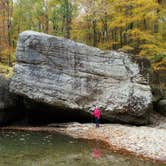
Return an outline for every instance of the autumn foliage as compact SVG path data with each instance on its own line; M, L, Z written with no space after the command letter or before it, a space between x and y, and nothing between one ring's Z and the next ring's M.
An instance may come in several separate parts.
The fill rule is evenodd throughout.
M19 33L25 30L32 30L39 31L54 35L61 36L85 43L103 49L112 49L132 53L138 56L147 58L151 61L153 70L157 71L162 70L166 71L166 0L90 0L16 0L0 0L0 62L11 66L14 61L14 56L13 54L15 50Z

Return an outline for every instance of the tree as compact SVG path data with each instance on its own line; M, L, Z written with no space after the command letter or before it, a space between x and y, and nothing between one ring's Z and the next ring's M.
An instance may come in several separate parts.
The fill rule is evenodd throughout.
M0 9L1 7L0 18L1 22L0 29L0 42L1 48L0 52L1 56L0 61L5 62L7 61L8 65L11 66L11 61L12 45L12 39L11 35L12 29L12 23L13 7L13 1L11 0L0 0Z
M57 33L59 33L60 29L61 30L61 34L65 34L63 35L67 38L70 38L71 36L71 29L72 19L74 15L74 13L76 9L74 3L70 2L72 1L66 0L56 0L56 1L51 1L53 5L53 2L54 2L54 8L52 10L52 14L51 19L53 26L53 30Z

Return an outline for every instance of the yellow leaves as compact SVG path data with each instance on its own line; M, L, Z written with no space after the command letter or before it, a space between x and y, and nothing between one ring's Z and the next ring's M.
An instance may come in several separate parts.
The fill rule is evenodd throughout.
M151 59L152 59L155 54L157 53L158 47L156 45L152 44L144 44L140 46L141 50L139 54L141 56L147 57Z
M166 54L166 49L163 48L154 44L143 44L139 47L142 49L139 54L140 56L144 56L154 59L156 58L154 57L160 54Z
M110 42L100 42L99 44L98 42L98 47L106 50L111 49L112 49L112 45L116 43Z
M130 53L134 51L134 48L128 45L126 45L119 49L119 51L120 51L128 53Z
M159 5L153 0L145 0L147 1L143 0L135 0L135 5L133 11L135 14L141 14L146 13L150 11L154 11L159 8Z
M152 63L152 67L154 71L162 71L162 70L166 72L166 49L163 48L153 44L143 44L145 45L141 45L141 49L142 49L139 54L141 56L143 56L147 58L151 59Z
M48 3L48 7L52 8L50 7L55 6L58 4L58 0L49 0Z
M81 38L83 40L86 35L86 33L81 31L82 30L75 30L77 29L71 31L71 36L73 40L80 41Z
M101 23L100 21L98 24L98 29L102 29L103 25L102 21Z
M0 74L4 75L6 78L11 78L13 74L13 68L8 66L1 63L0 64Z
M5 55L10 54L10 53L12 49L10 49L7 47L3 49L1 53L3 54L1 55Z
M151 11L147 13L146 14L144 17L146 19L152 22L157 20L159 16L157 14L156 15L154 11Z
M111 29L117 28L124 27L127 25L125 21L124 22L124 18L121 17L117 17L116 19L110 22L109 27Z
M161 53L166 51L165 49L154 44L142 44L141 47L143 49L149 49L150 51L150 49L154 51L156 50L156 53Z
M165 58L161 61L153 64L152 66L155 71L161 71L161 70L166 72L166 58Z
M127 31L129 32L127 32L130 37L133 41L137 41L152 42L153 43L154 42L155 44L155 39L153 35L152 35L147 31L141 31L140 29L136 28L135 29L129 30Z
M143 33L144 32L142 32L138 29L136 28L132 30L128 30L128 32L127 32L131 39L135 41L135 40L139 40Z
M138 15L134 15L136 16L130 16L126 17L126 23L128 24L132 23L139 22L143 19Z
M153 50L153 51L158 49L158 47L156 45L152 44L143 44L139 47L143 49ZM157 52L157 51L156 50L156 52Z

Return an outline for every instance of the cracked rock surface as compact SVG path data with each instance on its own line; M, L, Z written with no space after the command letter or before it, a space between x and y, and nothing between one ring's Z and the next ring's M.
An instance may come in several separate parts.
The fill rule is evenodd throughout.
M102 106L102 118L114 122L120 122L136 124L147 124L149 121L148 112L151 108L152 97L150 87L144 80L140 73L138 65L132 61L128 54L112 51L105 51L66 39L31 31L25 31L19 35L19 40L17 45L15 70L14 75L10 84L10 91L20 95L25 96L35 101L48 104L56 108L57 107L65 108L66 111L70 109L88 112L89 114L89 110L93 105Z

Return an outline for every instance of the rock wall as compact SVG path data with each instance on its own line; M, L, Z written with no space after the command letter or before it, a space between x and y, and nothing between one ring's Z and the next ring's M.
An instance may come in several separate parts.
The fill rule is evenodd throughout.
M9 91L9 87L10 79L8 79L0 75L0 125L5 125L13 121L19 117L20 116L19 111L18 107L17 109L18 98L15 94L11 94Z
M138 124L144 124L148 123L148 112L151 108L151 104L152 96L150 87L140 73L138 65L132 61L128 54L112 51L105 51L66 39L31 31L25 31L19 35L19 39L17 47L16 56L17 64L16 62L14 75L10 84L10 91L20 95L25 96L35 101L45 103L55 107L55 112L57 107L82 111L89 112L89 109L96 105L102 107L102 118L114 122L120 122Z

